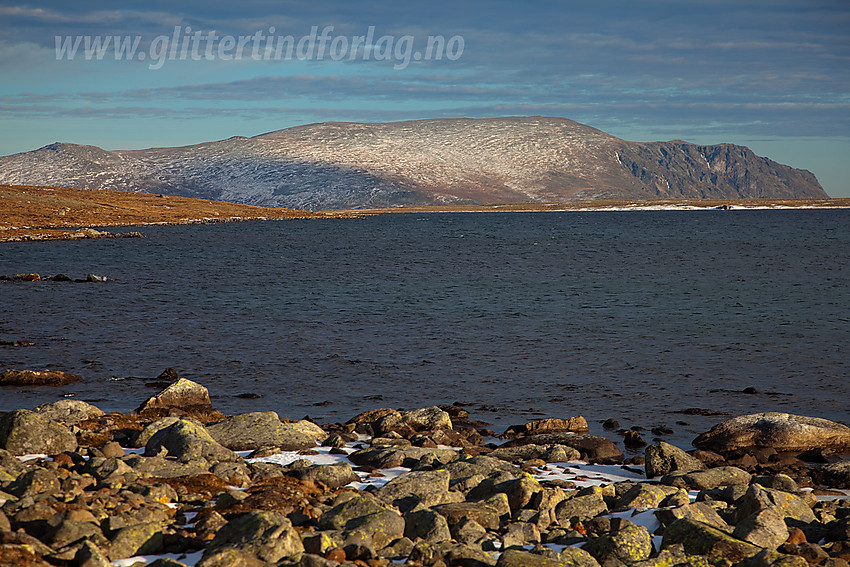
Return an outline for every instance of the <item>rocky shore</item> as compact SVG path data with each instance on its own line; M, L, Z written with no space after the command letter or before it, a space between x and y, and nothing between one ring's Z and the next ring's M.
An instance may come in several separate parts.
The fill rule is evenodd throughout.
M850 555L850 469L850 427L816 418L777 413L743 416L723 422L696 438L690 452L661 441L628 458L612 440L591 434L584 418L543 419L512 427L500 436L472 420L463 407L443 406L404 411L382 408L362 413L341 424L282 419L272 411L226 416L214 410L205 387L170 373L173 383L129 414L108 413L82 401L66 399L0 416L0 566L94 566L149 564L163 567L387 565L541 567L558 566L846 566ZM37 380L22 370L14 379Z

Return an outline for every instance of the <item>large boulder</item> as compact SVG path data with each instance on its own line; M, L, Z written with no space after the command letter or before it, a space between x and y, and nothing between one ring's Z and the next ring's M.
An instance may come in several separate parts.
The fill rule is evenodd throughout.
M554 462L568 462L581 460L581 454L576 448L556 444L550 445L536 445L532 444L513 447L503 447L493 450L488 456L515 463L521 463L533 459L540 459L547 463Z
M710 469L683 473L679 472L671 473L662 477L661 483L691 490L706 490L729 485L747 485L753 476L740 468L729 466L723 466Z
M78 376L67 372L48 370L39 371L27 370L17 370L11 369L0 374L0 385L9 386L37 386L41 385L52 386L61 386L77 382L82 379Z
M344 532L358 532L372 539L372 541L378 548L382 548L395 540L404 536L405 528L405 522L402 516L368 493L347 494L337 500L332 508L323 513L318 526L322 530L336 530Z
M724 452L762 447L772 448L778 451L804 451L812 449L826 449L839 452L850 451L850 427L824 419L776 412L768 412L737 417L716 425L709 431L700 435L692 443L700 449Z
M761 548L732 536L722 530L698 521L682 518L667 526L664 532L661 546L663 550L672 545L681 544L685 553L692 555L702 555L714 560L724 559L733 563L739 562L758 553Z
M15 455L42 454L54 455L63 452L77 450L77 437L65 426L35 412L21 409L6 414L0 421L0 447Z
M145 456L157 456L164 447L168 455L174 457L183 462L191 462L203 459L213 462L225 462L240 461L241 457L229 449L221 445L213 439L203 426L191 420L181 418L171 425L156 432L145 445Z
M356 465L382 469L403 466L412 467L422 459L431 459L448 464L457 454L453 449L438 449L414 447L398 447L388 446L363 449L349 455L349 460Z
M625 563L630 563L648 559L653 550L651 536L646 527L636 525L630 522L621 528L588 540L581 548L589 553L600 562L611 559L615 559Z
M623 454L612 441L600 436L579 433L563 432L555 433L529 435L517 438L504 443L501 447L513 447L532 444L539 445L564 445L579 450L582 456L589 461L604 464L620 464L624 458Z
M67 424L73 424L103 416L104 412L95 406L79 400L64 399L54 402L46 403L39 406L33 411L49 419Z
M214 538L204 551L204 558L208 558L224 549L234 549L270 563L276 563L282 559L300 554L304 551L301 539L286 516L277 511L253 511L238 516L218 530Z
M652 445L646 448L645 453L645 468L647 478L659 477L674 472L689 472L697 470L702 470L706 468L703 462L675 446L662 441L656 445Z
M185 412L194 410L207 411L213 409L207 388L197 383L187 379L179 378L160 392L142 403L136 411L142 414L159 411L167 411L171 409L175 409Z
M450 473L446 470L435 470L433 471L418 471L405 474L393 479L378 490L376 494L382 501L395 506L404 512L411 510L420 504L429 508L436 505L452 502L458 502L463 500L463 494L456 492L449 492Z
M264 447L276 447L286 451L294 451L316 447L318 441L326 438L327 434L320 427L309 421L303 420L292 423L285 423L280 420L277 413L270 411L265 412L253 412L230 417L218 423L208 426L207 430L214 439L222 445L234 451L254 450Z
M738 505L736 511L737 520L741 521L746 517L761 511L769 509L777 513L782 517L806 523L810 523L816 520L815 514L806 502L800 497L790 493L779 490L765 488L757 484L751 484Z

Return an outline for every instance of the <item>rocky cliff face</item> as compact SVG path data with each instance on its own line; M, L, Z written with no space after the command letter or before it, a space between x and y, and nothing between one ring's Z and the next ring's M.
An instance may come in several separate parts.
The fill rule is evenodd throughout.
M311 209L443 204L482 204L559 201L580 199L713 198L827 198L812 172L790 168L754 154L749 148L728 144L701 146L679 141L646 143L627 142L585 125L561 118L526 117L489 119L445 119L373 124L323 123L285 129L249 138L241 137L190 146L129 151L107 151L96 147L57 143L29 152L0 158L0 183L83 187L161 193L251 204Z

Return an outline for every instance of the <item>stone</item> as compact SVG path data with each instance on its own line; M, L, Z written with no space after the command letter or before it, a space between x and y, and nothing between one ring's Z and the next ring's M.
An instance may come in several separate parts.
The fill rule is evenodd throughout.
M439 407L433 406L434 407L424 408L407 412L403 412L401 416L403 421L415 431L420 431L425 430L429 431L438 430L451 430L453 426L450 415Z
M209 468L209 462L204 459L200 459L188 462L182 462L172 459L167 459L161 456L153 457L146 457L139 455L129 455L121 460L131 467L136 474L144 475L148 475L161 478L170 478L183 477L208 472Z
M850 451L850 427L824 419L776 412L768 412L737 417L718 424L705 433L698 436L693 443L697 448L725 452L761 447L772 448L779 452L804 451L815 449L826 449L837 452Z
M19 409L6 414L0 421L0 446L14 455L41 454L55 455L64 452L75 451L77 447L77 440L75 435L65 426L35 412L27 410Z
M784 543L789 538L789 533L782 515L770 507L756 512L738 522L734 529L733 536L763 548L775 549Z
M581 454L578 450L568 446L555 444L549 445L537 445L532 444L513 447L503 447L494 450L487 456L514 463L520 463L535 459L540 459L547 463L568 462L580 460Z
M531 435L549 433L571 432L580 433L585 433L589 431L588 425L584 417L580 416L564 419L551 418L531 421L523 425L513 426L509 427L506 431L505 435L518 435L516 434Z
M774 475L767 475L755 476L751 479L751 483L760 485L766 488L780 490L784 492L795 493L799 492L799 486L792 478L784 474L778 474Z
M145 456L156 456L163 447L167 450L169 456L175 457L183 462L190 462L200 459L217 462L225 462L238 461L242 459L237 454L216 442L204 428L195 422L185 419L180 419L171 425L156 432L145 445Z
M608 508L602 496L602 491L598 489L586 494L579 496L578 495L558 503L555 509L555 514L558 524L566 528L571 527L571 518L577 518L581 521L588 520L604 513L608 512Z
M809 563L803 558L798 556L782 554L772 549L763 549L763 550L739 563L734 567L809 567Z
M57 549L78 541L84 538L91 542L104 547L108 545L108 541L104 536L99 526L96 523L65 520L60 523L47 540L52 548Z
M671 444L661 441L656 445L652 445L646 448L645 453L645 467L647 478L659 477L674 472L679 472L684 473L698 470L702 470L706 468L702 461L690 455L683 450Z
M705 470L682 473L677 472L662 476L661 483L691 490L704 490L731 485L746 485L750 482L752 475L736 467L726 466Z
M554 433L530 435L511 440L505 443L500 447L512 447L531 444L540 445L558 444L568 446L580 451L583 458L589 461L602 464L618 464L623 461L624 455L613 442L603 437L579 433L563 432L565 433Z
M705 502L696 502L675 507L656 510L654 513L662 525L666 526L681 518L685 518L703 523L717 528L724 529L728 527L726 523L712 506Z
M254 450L264 447L273 446L285 451L294 451L315 448L319 442L327 437L327 433L310 421L304 420L292 423L285 423L280 420L277 413L270 411L265 412L254 412L233 416L215 424L207 426L207 431L220 444L234 451Z
M653 550L651 536L646 528L629 522L618 530L588 540L582 548L599 561L610 559L616 559L628 563L645 560L649 557Z
M534 477L527 473L524 473L517 478L499 483L495 486L496 492L503 493L507 496L511 514L514 514L529 505L536 496L542 493L543 488L540 484Z
M798 496L783 491L765 488L757 484L751 484L744 496L739 503L736 510L736 517L740 520L765 509L771 509L779 514L784 518L788 518L806 523L810 523L816 520L814 513L807 503Z
M205 553L201 560L196 565L196 567L269 567L270 563L259 559L248 552L233 548L223 548L209 554Z
M111 567L111 563L102 549L90 541L84 541L77 551L74 558L74 563L81 567Z
M62 386L77 382L82 379L78 376L67 372L48 370L39 371L10 369L0 374L0 386Z
M404 532L404 536L415 542L420 539L430 543L439 543L448 541L452 539L452 535L445 517L442 515L430 509L420 509L405 513L404 518L405 525Z
M498 530L501 522L500 519L501 515L499 510L482 502L460 502L456 503L449 503L436 506L432 509L445 517L451 529L463 520L473 520L482 527L487 530Z
M812 471L812 475L815 480L821 484L835 488L844 489L850 488L850 462L844 461L835 463L825 464L818 467Z
M474 520L467 518L463 518L450 527L452 537L459 542L469 544L484 538L487 534L486 529Z
M403 512L411 510L418 505L429 507L446 503L463 501L463 494L456 492L449 492L450 473L446 470L435 470L433 471L416 471L405 474L393 479L378 490L376 494L382 501L397 507Z
M675 544L682 544L684 552L690 555L701 555L706 556L710 559L723 559L736 563L754 555L762 549L750 543L740 540L721 530L703 523L685 518L682 518L667 526L664 531L661 545L662 549Z
M325 465L314 465L296 469L287 472L286 474L303 481L321 482L331 490L335 490L343 487L351 483L360 481L360 477L356 474L348 463L342 462L338 463Z
M179 409L183 412L194 409L206 411L213 409L207 388L193 381L183 378L179 378L160 392L142 403L136 411L141 414L157 410Z
M623 511L634 508L659 508L664 500L681 492L687 502L687 493L682 489L674 487L662 485L653 485L645 483L638 483L633 486L624 494L615 501L611 508L614 511Z
M103 416L104 412L95 406L79 400L64 399L50 403L46 403L36 407L34 411L48 419L66 424L74 424Z
M140 555L157 553L162 545L162 530L163 524L159 522L144 523L132 525L121 529L112 537L106 556L112 561Z
M370 537L378 549L382 548L394 540L404 536L405 523L402 516L389 508L377 498L367 493L358 493L334 505L331 509L325 511L319 521L319 528L323 530L358 531Z
M554 559L520 550L514 549L507 549L499 558L496 564L497 567L564 567L571 564L562 561L559 559Z
M35 468L21 475L5 489L10 493L20 499L29 496L57 494L61 489L61 482L56 474L52 471L42 468Z
M586 551L577 547L567 547L558 554L558 559L564 567L598 567L599 565L595 558Z
M24 544L0 544L0 565L13 567L53 567L48 563L42 559L36 554L31 546Z
M167 416L154 421L145 426L143 430L138 433L133 440L132 446L138 448L144 448L147 443L155 433L177 422L181 418L174 416Z
M356 465L373 467L378 469L391 468L402 466L411 467L424 458L432 458L446 464L458 454L452 449L438 449L414 447L376 447L374 448L363 449L349 455L349 460Z
M523 522L512 522L507 525L507 530L502 537L502 549L508 549L514 547L522 548L526 545L536 545L540 543L541 539L540 531L534 524Z
M275 563L285 558L294 556L304 551L301 539L286 516L279 512L271 511L252 511L238 516L219 529L213 539L204 551L203 559L207 560L219 551L232 549L267 562Z

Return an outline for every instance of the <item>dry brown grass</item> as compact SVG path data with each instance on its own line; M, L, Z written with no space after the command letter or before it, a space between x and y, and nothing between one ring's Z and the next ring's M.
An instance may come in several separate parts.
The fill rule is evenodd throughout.
M0 240L39 239L66 238L80 227L113 227L158 224L187 224L259 219L323 218L340 215L336 213L316 213L291 209L253 206L189 198L143 193L50 187L0 185Z

